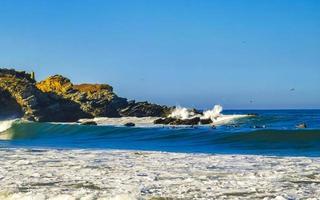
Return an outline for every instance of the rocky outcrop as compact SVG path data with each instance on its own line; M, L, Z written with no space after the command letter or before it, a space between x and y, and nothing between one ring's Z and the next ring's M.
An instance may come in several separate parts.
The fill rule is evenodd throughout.
M212 123L212 120L210 119L202 119L199 117L195 117L187 119L181 119L171 117L167 117L163 118L155 119L154 124L171 125L208 125Z
M157 124L168 125L177 120L175 119L177 118L166 117L168 118L161 118L154 120L154 122L152 123Z
M76 103L80 105L80 109L94 117L102 116L115 117L120 117L118 110L125 107L128 104L126 99L118 97L113 91L112 87L106 84L89 84L73 85L70 80L60 75L56 75L48 78L47 79L36 84L36 87L43 92L52 95L58 96Z
M37 121L54 121L58 122L65 121L76 121L81 118L104 117L118 117L127 116L144 117L148 116L161 117L167 116L171 108L145 102L138 102L132 101L128 102L127 99L119 97L113 92L113 88L109 85L105 84L86 84L74 85L69 79L59 75L52 76L38 83L33 79L31 75L25 72L18 72L14 70L4 69L0 69L0 115L11 115L22 116L27 119Z
M154 117L163 117L168 116L171 112L172 110L173 109L165 106L161 106L156 104L152 104L147 102L138 102L132 101L130 102L129 102L127 107L123 109L120 110L120 115L123 116L130 116L143 117L147 116Z
M172 125L199 125L200 121L200 118L198 117L196 117L188 119L180 119L168 117L169 118L161 118L154 121L154 124Z
M213 121L209 118L207 119L200 119L200 124L205 125L213 123Z
M12 102L9 105L13 108L6 111L12 113L21 109L23 117L29 120L40 121L75 121L81 118L91 116L83 112L78 104L58 96L52 96L44 93L35 86L35 81L32 79L30 74L23 72L17 72L13 70L0 69L0 89L8 95L2 97L3 101ZM1 104L1 111L5 106ZM17 115L21 115L21 113L17 112ZM15 108L19 105L19 109ZM14 101L10 100L10 98L15 100Z
M18 118L23 116L23 112L20 106L15 99L10 94L10 93L1 89L0 90L0 103L1 107L0 112L0 119L3 118Z
M128 116L141 117L159 117L166 116L170 113L171 109L165 106L161 106L156 104L152 104L147 102L143 102L127 101L127 99L119 97L113 92L113 88L109 85L105 84L87 84L73 85L70 80L60 75L55 75L44 80L36 84L37 88L46 93L57 95L74 102L78 103L83 111L95 117L124 117Z

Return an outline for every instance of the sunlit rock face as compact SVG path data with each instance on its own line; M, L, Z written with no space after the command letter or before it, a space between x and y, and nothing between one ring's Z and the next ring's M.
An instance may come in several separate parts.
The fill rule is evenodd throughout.
M66 94L70 91L72 90L73 86L70 80L60 75L55 75L50 77L40 82L36 83L36 87L43 92L48 93L54 93L58 95L62 95Z
M138 102L132 101L128 102L127 99L119 97L113 92L112 86L105 84L83 84L75 85L67 78L60 75L51 76L41 82L36 82L31 74L24 72L19 72L12 69L0 69L0 88L3 92L0 103L1 112L21 116L29 120L36 121L44 121L67 122L77 121L82 118L105 117L118 117L133 116L140 117L159 116L157 117L168 115L170 108L146 102Z
M124 108L127 104L126 99L118 97L113 91L112 87L106 84L85 84L75 85L67 78L60 75L55 75L48 78L36 84L36 87L43 92L52 95L56 95L76 103L80 106L81 110L89 115L96 117L99 116L118 116L117 109L113 109L111 108L107 109L113 102L118 101L119 103L119 107L123 106ZM112 110L114 112L109 112Z
M55 96L48 93L45 93L38 89L35 82L31 77L31 75L25 72L18 72L14 70L0 69L0 88L3 92L2 93L7 95L1 95L1 99L0 110L5 110L6 108L13 108L6 112L20 116L20 115L29 120L36 121L75 121L83 117L91 117L81 110L78 104L67 99L65 99L60 96ZM8 107L8 103L11 105Z

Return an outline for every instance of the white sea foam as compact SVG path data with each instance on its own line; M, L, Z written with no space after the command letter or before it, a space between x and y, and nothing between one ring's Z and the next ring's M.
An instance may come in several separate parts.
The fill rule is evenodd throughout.
M130 151L76 150L53 150L6 149L0 148L0 199L9 200L39 200L54 199L58 200L65 199L98 199L131 200L135 199L146 200L156 197L179 199L262 199L266 200L277 199L318 199L320 195L320 158L292 157L279 157L244 155L218 155L152 152Z
M221 116L221 112L223 111L223 107L220 105L215 105L213 109L211 110L204 111L203 114L202 118L207 119L211 119L213 121L217 118Z
M223 111L223 107L220 105L215 105L213 109L211 110L204 111L201 115L194 112L194 110L179 106L176 107L169 116L170 117L183 120L185 119L189 119L197 116L202 118L203 119L212 119L212 121L213 121L218 118L222 115L221 112Z
M5 131L9 129L10 127L11 129L12 124L18 119L10 119L12 120L8 120L0 121L0 133Z
M196 114L191 110L184 107L177 106L172 112L169 116L170 117L178 119L189 119L193 117L195 117Z
M81 119L78 121L82 123L84 122L93 121L97 123L99 125L106 125L117 126L121 126L127 123L133 123L137 126L142 127L146 127L153 126L154 119L155 120L159 118L157 117L140 117L142 118L136 117L126 117L116 118L100 117L96 117L98 118L90 119Z
M248 115L241 115L237 114L231 115L226 115L222 114L223 108L221 105L215 105L212 110L207 110L202 113L202 115L196 114L193 110L178 106L179 107L175 108L169 116L170 117L178 119L188 119L196 117L200 117L202 119L211 119L212 121L212 125L220 125L227 124L237 119L248 117L250 116Z
M221 113L223 109L221 105L215 105L213 109L211 110L204 111L202 114L198 114L194 112L194 110L179 106L175 108L172 112L168 117L185 120L186 119L190 119L195 117L199 117L202 119L210 119L213 121L212 125L220 125L227 124L237 119L248 117L250 116L248 115L225 115ZM140 127L144 127L161 126L159 125L155 125L153 122L159 117L124 117L116 118L100 117L96 117L98 118L90 119L80 119L79 122L86 122L93 121L100 125L122 126L123 125L130 122L135 124L136 126Z
M242 115L236 114L238 115L220 115L219 117L211 119L213 121L212 124L213 125L222 125L231 123L238 119L249 117L251 116L247 115Z
M211 119L213 123L211 124L216 125L220 125L227 124L233 121L241 118L250 117L250 115L236 114L230 115L226 115L222 114L223 108L221 105L215 105L213 109L211 110L204 111L203 114L202 118L205 119Z

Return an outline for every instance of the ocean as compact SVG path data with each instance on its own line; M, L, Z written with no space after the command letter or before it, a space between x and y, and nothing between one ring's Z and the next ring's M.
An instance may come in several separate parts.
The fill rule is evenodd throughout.
M139 150L189 153L230 154L279 155L288 156L320 156L320 110L226 110L223 114L241 114L254 113L258 115L257 117L244 118L213 128L209 126L182 127L176 126L148 126L126 127L119 125L88 126L75 124L23 122L14 122L10 128L0 134L1 138L7 137L7 139L0 140L0 148L47 148L70 149L106 149ZM308 128L300 129L295 126L304 122Z
M163 200L186 199L208 200L243 199L283 200L304 199L320 199L320 110L228 110L223 114L237 114L256 113L257 117L244 117L216 127L206 126L170 126L152 125L153 118L124 118L116 119L104 118L96 119L98 126L92 126L67 123L40 123L17 120L4 120L0 122L0 199L9 200L107 200ZM136 127L124 127L123 123L134 120ZM308 127L300 129L295 126L304 122Z

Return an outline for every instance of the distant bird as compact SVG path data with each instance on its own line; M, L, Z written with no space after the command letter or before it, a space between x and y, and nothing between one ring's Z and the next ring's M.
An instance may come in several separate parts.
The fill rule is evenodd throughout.
M291 88L290 91L295 91L295 88Z
M253 100L250 100L251 105L253 102Z

